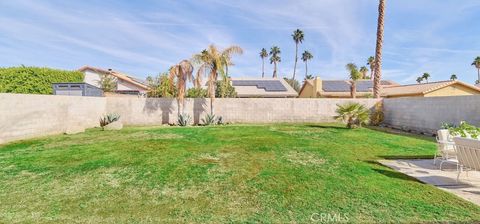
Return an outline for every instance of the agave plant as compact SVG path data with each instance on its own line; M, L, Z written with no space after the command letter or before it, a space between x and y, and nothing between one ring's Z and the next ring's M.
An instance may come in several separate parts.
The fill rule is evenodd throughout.
M208 114L203 118L201 119L203 124L206 126L212 125L216 124L217 118L214 114Z
M107 125L114 122L119 120L120 119L120 115L113 113L112 114L108 114L100 118L100 125L102 128Z
M183 113L185 114L180 114L178 118L178 125L181 126L187 126L189 125L191 120L191 116L188 114Z
M342 105L337 105L336 113L339 114L334 118L336 119L343 122L347 124L347 128L351 128L349 129L360 127L364 124L368 124L369 120L369 111L364 105L357 103L350 102Z

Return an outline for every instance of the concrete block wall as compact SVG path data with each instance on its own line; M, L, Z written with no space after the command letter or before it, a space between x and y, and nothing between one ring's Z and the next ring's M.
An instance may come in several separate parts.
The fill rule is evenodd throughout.
M10 141L35 137L53 134L57 134L74 131L80 131L86 128L94 127L98 124L100 116L105 113L106 107L106 98L98 97L67 96L47 95L12 94L0 94L0 144Z
M384 124L391 127L404 130L427 134L433 134L440 128L442 123L452 123L457 124L461 121L466 121L477 126L480 126L480 96L453 96L451 97L416 97L384 99L384 113L385 117Z
M334 121L336 105L352 101L360 102L370 108L374 106L379 100L371 99L319 99L297 98L230 98L226 99L219 98L214 100L214 115L222 116L225 122L242 123L265 123L288 122L330 122ZM172 123L176 123L178 116L178 107L176 99L150 98L107 98L107 112L119 114L123 123L129 125L150 125ZM202 118L210 111L210 99L186 99L185 104L184 111L192 116L193 122L200 123Z
M118 113L121 117L121 121L127 125L157 125L177 122L178 105L176 99L124 97L90 97L16 94L0 94L0 144L16 140L81 130L98 126L100 116L109 113ZM233 99L214 99L214 113L223 117L225 122L242 123L306 122L332 122L335 114L336 104L341 104L351 101L359 102L369 107L373 107L378 100L372 99L331 99L253 98L237 98ZM200 123L202 118L210 111L210 99L186 99L184 111L192 116L193 122Z

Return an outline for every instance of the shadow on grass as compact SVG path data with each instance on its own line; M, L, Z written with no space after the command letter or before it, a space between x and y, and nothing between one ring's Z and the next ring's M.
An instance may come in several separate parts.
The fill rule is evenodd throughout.
M424 183L415 178L399 172L394 170L391 168L385 165L380 163L377 161L367 160L369 161L364 161L369 164L378 166L383 168L385 169L376 168L372 167L372 170L378 173L388 177L393 178L404 180L411 181L424 184Z
M377 157L379 157L383 159L391 160L404 159L433 159L434 157L434 155L381 155Z
M383 127L373 126L365 126L365 128L375 131L377 131L382 132L387 134L404 136L418 139L423 140L431 141L434 142L435 140L435 138L430 136L423 135L412 133L407 132L395 129Z
M348 128L336 125L337 124L328 125L312 124L308 124L304 126L314 128L320 128L335 129L339 129L344 130L348 129Z

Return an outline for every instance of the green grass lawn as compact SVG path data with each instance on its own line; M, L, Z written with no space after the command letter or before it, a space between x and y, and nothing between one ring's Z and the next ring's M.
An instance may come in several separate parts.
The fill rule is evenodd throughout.
M411 222L466 221L480 220L480 208L453 195L424 184L376 163L378 159L396 157L419 157L432 156L435 150L435 143L429 138L397 135L363 128L350 131L336 124L310 125L283 125L236 125L212 127L128 127L123 130L109 132L93 129L81 134L55 136L18 142L0 146L0 223L21 222L201 222L310 222L311 214L345 215L350 222Z

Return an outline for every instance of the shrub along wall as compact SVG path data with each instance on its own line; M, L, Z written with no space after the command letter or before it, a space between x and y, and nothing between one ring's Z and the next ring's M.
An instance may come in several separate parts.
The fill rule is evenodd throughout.
M21 66L21 67L0 68L0 92L7 93L17 93L40 94L52 94L52 83L59 82L83 82L83 73L76 71L61 70L48 68L30 67Z

